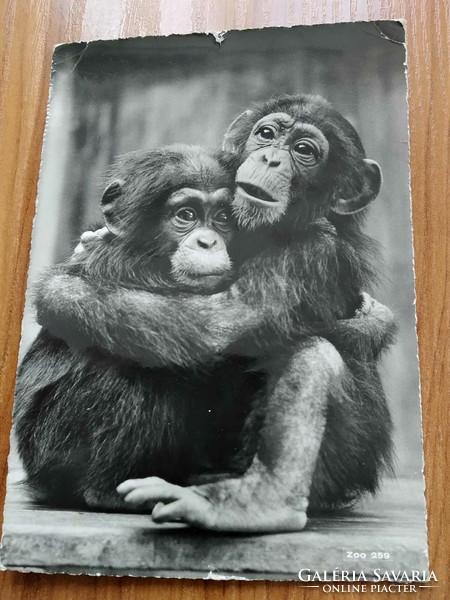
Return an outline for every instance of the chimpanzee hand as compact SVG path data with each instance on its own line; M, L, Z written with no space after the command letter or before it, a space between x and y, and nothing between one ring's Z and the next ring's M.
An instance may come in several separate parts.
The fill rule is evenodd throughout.
M334 329L324 334L336 347L340 351L353 358L364 361L376 359L380 352L386 349L394 342L397 328L393 313L389 308L372 298L369 294L361 292L361 306L356 310L353 318L338 320Z
M81 235L79 244L75 247L73 256L88 252L99 243L108 240L113 236L106 226L95 231L86 231Z
M361 292L361 305L355 312L355 318L362 318L369 316L387 324L394 322L394 317L392 311L386 306L382 304L373 298L366 292Z

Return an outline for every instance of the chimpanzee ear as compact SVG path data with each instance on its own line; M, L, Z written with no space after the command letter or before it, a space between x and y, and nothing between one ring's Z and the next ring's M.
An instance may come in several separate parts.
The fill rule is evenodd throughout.
M364 159L364 183L362 191L354 197L346 199L340 197L331 210L336 213L344 215L347 214L354 214L362 210L378 196L382 182L382 174L381 169L377 162L370 159Z
M117 206L118 199L122 196L122 189L125 181L121 179L116 179L107 186L103 193L101 201L101 206L105 221L105 223L110 232L117 236L120 232Z
M238 142L242 141L242 132L247 130L250 121L254 114L252 110L247 110L240 114L230 125L225 133L222 145L222 150L226 152L235 153L239 153L241 149Z

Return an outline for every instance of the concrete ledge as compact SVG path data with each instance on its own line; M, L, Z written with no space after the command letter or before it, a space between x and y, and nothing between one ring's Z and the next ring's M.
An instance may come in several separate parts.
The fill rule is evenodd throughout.
M374 569L404 571L428 569L426 553L426 530L422 479L414 480L385 480L381 493L374 499L366 499L352 514L311 520L305 531L298 533L263 535L208 534L178 524L160 526L153 524L148 515L61 511L44 509L32 506L19 486L10 482L5 511L3 532L2 563L7 568L53 572L92 573L219 578L229 575L245 578L296 579L299 569L364 571L367 577ZM366 558L354 558L347 552L366 553ZM378 558L371 553L389 553L389 558Z

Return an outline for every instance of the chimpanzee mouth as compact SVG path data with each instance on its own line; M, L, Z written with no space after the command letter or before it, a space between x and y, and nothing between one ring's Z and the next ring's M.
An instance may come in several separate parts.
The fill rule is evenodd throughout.
M217 277L222 278L230 275L232 268L232 264L230 260L212 261L214 260L203 260L201 255L196 259L196 263L190 263L184 264L182 268L178 268L172 269L172 274L185 277L191 280L201 280L210 278L212 279Z
M243 192L245 197L251 200L261 202L275 204L279 202L271 196L271 195L261 188L255 185L248 183L243 183L239 182L236 189L238 193Z
M229 273L230 269L228 268L216 268L218 269L202 270L197 270L187 271L186 274L188 276L195 279L201 279L211 277L220 277L224 276Z

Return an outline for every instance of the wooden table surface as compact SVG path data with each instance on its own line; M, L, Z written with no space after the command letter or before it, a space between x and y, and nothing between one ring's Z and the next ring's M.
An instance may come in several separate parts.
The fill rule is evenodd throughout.
M448 500L450 364L449 348L449 239L450 206L449 199L449 125L450 75L449 52L450 10L448 0L0 0L2 31L0 49L1 83L0 104L0 389L1 393L0 416L1 495L4 499L13 391L25 290L26 277L49 83L51 57L54 44L71 41L188 32L354 20L405 19L408 39L408 72L413 210L418 326L420 354L428 508L430 565L439 578L439 587L420 591L421 598L447 598L450 593L450 504ZM172 600L215 598L247 600L255 598L313 599L324 596L320 589L305 589L295 583L172 581L125 578L26 574L5 572L0 574L0 597L4 600L73 600L80 599L130 600L166 598ZM343 594L338 597L353 597L357 594Z

